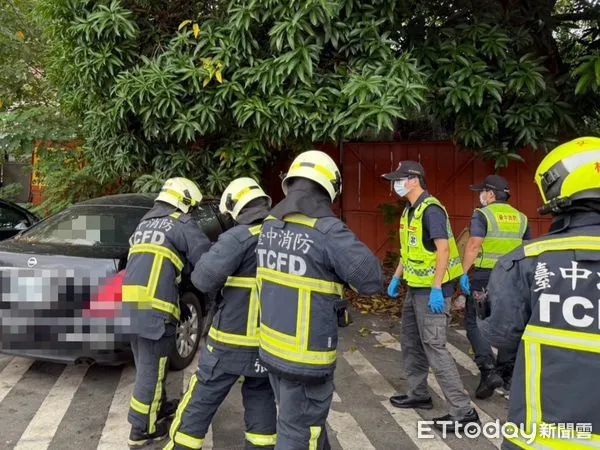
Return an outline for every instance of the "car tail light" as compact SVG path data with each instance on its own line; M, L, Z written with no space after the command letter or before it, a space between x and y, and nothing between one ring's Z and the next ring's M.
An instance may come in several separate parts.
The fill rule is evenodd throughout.
M100 286L98 292L91 300L87 309L83 310L83 318L113 318L120 315L122 298L122 286L125 273L124 270L119 272L113 277L108 279L106 283Z

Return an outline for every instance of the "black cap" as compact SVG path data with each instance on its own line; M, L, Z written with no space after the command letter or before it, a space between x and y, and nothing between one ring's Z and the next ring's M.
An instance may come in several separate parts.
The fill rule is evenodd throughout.
M507 180L501 176L497 175L489 175L484 181L483 183L475 184L470 186L471 190L476 191L492 190L495 191L504 192L508 195L510 192L509 185Z
M412 176L418 176L425 177L425 172L423 167L420 163L413 161L401 161L397 167L396 171L392 172L382 175L382 177L388 180L393 181Z

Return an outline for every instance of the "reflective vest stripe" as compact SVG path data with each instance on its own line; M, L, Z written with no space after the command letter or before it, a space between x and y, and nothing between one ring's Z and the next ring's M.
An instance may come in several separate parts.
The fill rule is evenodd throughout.
M257 270L257 276L261 281L264 280L295 289L304 288L312 291L316 291L325 294L335 295L341 297L343 294L343 288L342 284L320 280L318 279L282 273L271 269L260 267Z
M540 422L542 417L540 388L541 372L541 346L536 343L525 342L525 369L526 373L525 382L525 394L527 399L526 404L526 430L529 434L532 430L532 424Z
M584 236L577 236L573 237L550 239L525 245L524 248L525 256L536 256L547 251L576 250L581 250L600 251L600 237Z
M298 310L296 332L297 346L303 351L308 350L308 345L310 325L310 313L311 309L310 292L303 289L298 289Z
M336 351L318 351L302 350L297 347L296 337L292 337L294 343L283 342L275 337L278 333L268 327L264 324L261 324L260 341L261 348L265 351L272 354L277 357L288 361L305 364L316 365L324 365L328 366L332 364L336 361Z
M167 248L154 244L138 244L132 246L129 251L129 255L143 253L151 254L156 255L160 255L165 258L171 261L178 271L182 271L184 264L180 257L174 252Z
M259 234L262 228L262 224L248 228L249 232L252 236L255 236Z
M495 204L477 210L486 218L487 226L487 232L483 242L481 250L473 265L478 268L492 269L500 258L509 253L523 243L522 238L528 223L527 217L511 206L506 204ZM498 219L504 215L519 216L519 222L499 223Z
M148 288L144 286L124 285L122 288L122 292L123 302L137 303L137 307L140 309L153 309L170 314L178 320L180 317L180 311L178 305L162 300L155 298L148 294Z
M530 434L528 437L520 435L517 437L512 437L517 433L510 432L511 437L506 436L506 439L520 448L528 450L579 450L600 449L600 435L591 435L591 439L573 438L562 438L543 437L539 436L543 425L539 425L533 442L528 442L532 439ZM557 424L553 424L555 429ZM546 429L551 430L550 426Z
M275 446L277 441L276 439L277 435L275 434L272 435L258 434L246 432L245 435L246 440L255 446Z

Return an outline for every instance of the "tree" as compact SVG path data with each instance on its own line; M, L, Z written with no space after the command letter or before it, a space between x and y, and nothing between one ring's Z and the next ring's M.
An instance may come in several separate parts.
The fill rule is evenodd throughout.
M59 141L73 139L78 134L75 126L61 113L55 91L48 82L44 69L44 63L48 46L43 36L43 23L36 11L38 2L34 0L0 0L0 10L2 10L2 20L0 24L0 150L17 157L31 158L31 154L35 141Z
M265 163L279 151L292 152L309 147L313 141L366 138L388 130L409 138L435 126L462 146L495 158L498 166L506 165L525 146L543 147L573 133L598 131L598 7L578 0L482 0L475 2L464 0L381 0L227 1L41 0L52 50L48 71L67 110L82 121L86 156L96 177L105 183L121 177L126 189L155 190L166 177L176 174L201 180L205 192L218 193L231 178L242 174L259 177Z

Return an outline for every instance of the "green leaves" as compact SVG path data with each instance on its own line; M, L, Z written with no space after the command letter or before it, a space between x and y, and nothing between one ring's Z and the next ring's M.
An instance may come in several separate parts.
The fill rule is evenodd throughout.
M593 55L587 55L581 58L578 66L573 72L573 76L577 81L575 92L576 95L582 95L589 92L600 93L600 54L595 54Z

